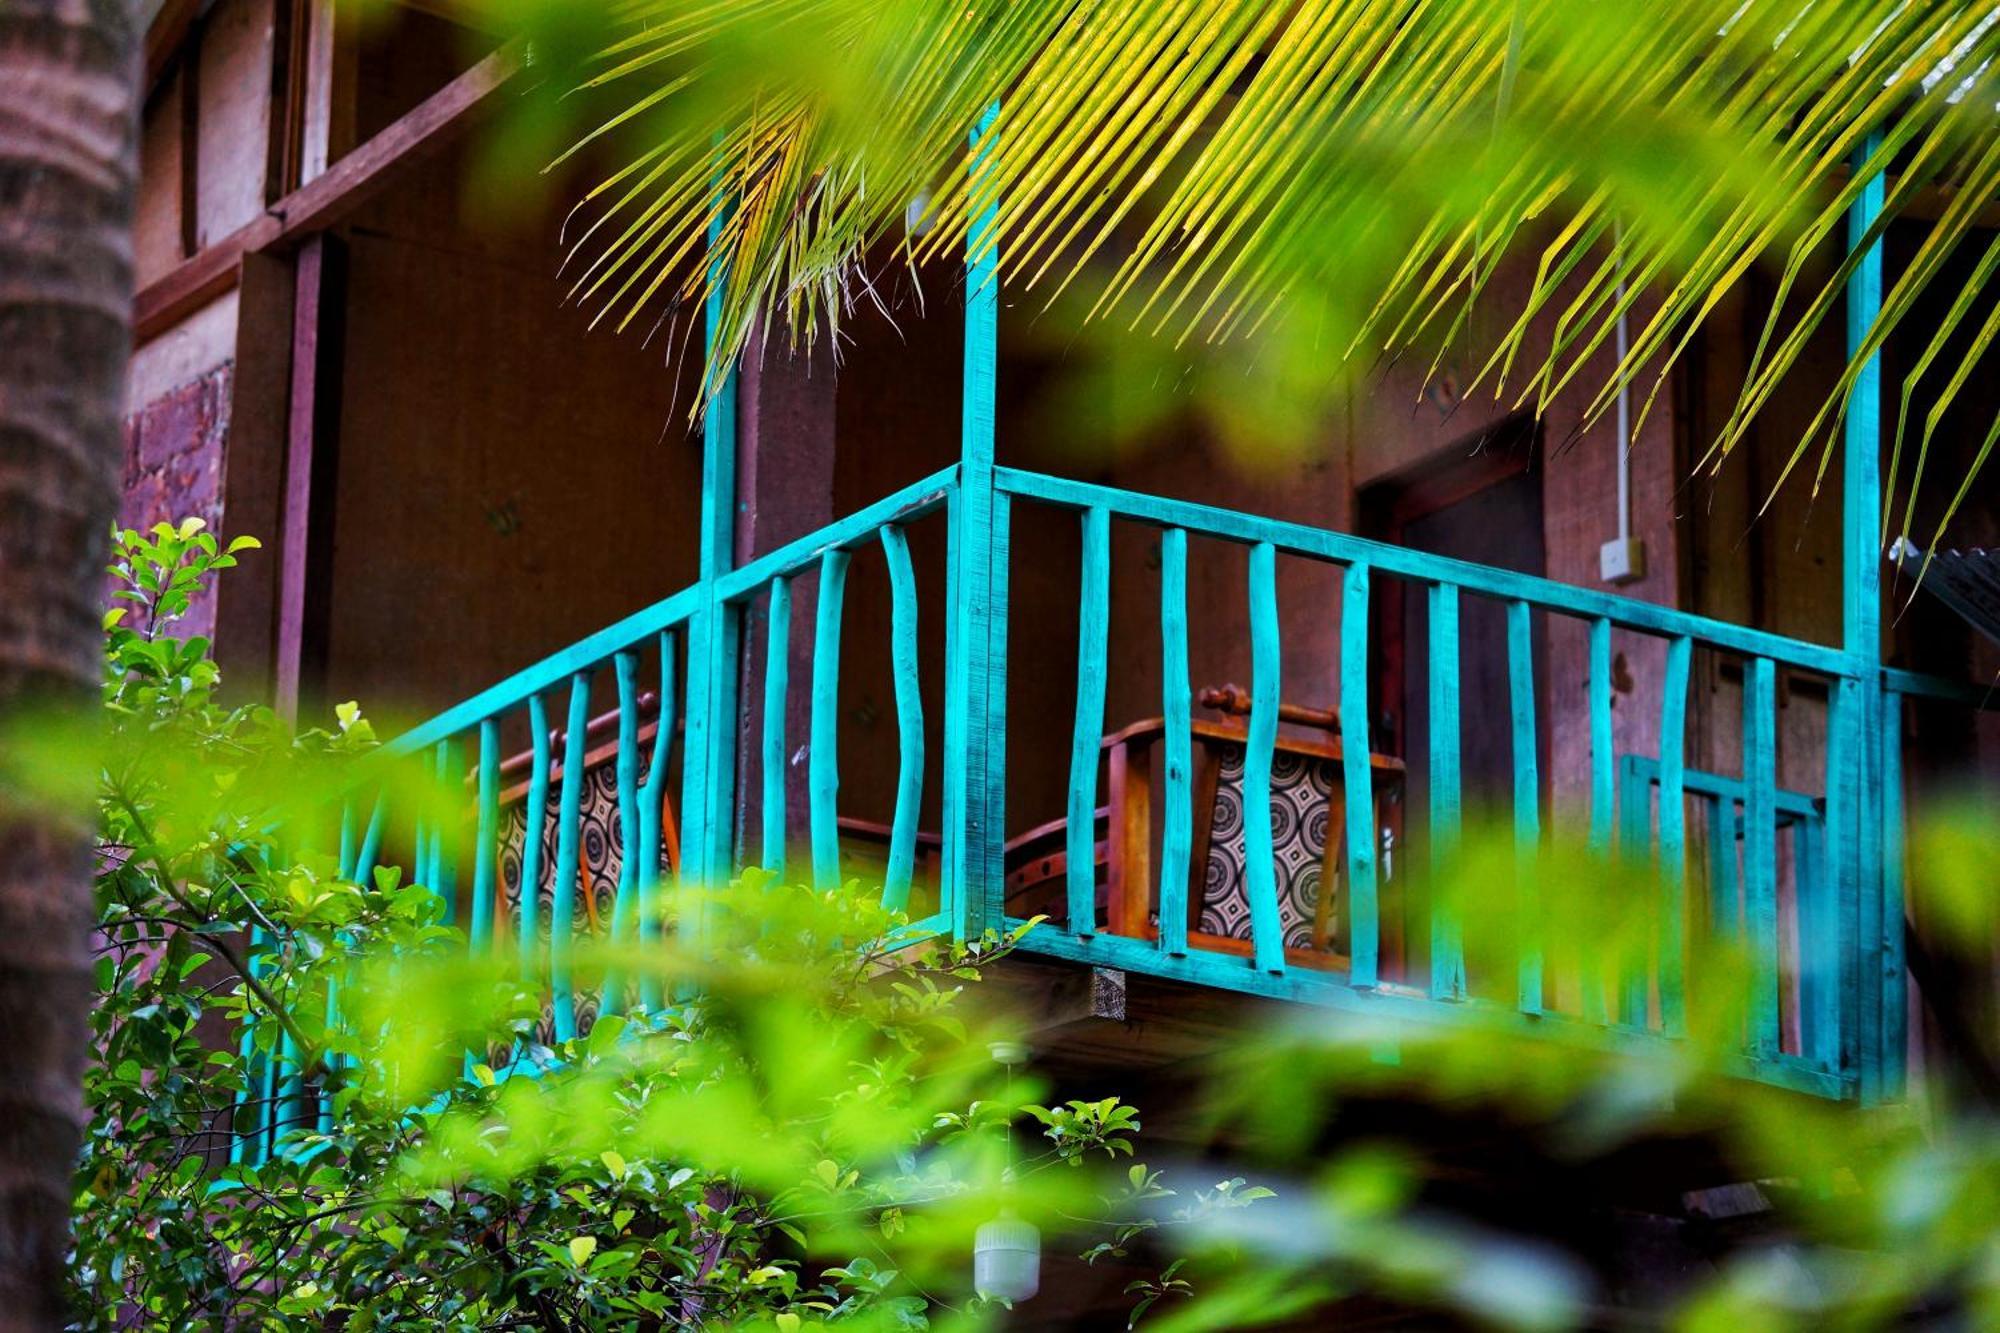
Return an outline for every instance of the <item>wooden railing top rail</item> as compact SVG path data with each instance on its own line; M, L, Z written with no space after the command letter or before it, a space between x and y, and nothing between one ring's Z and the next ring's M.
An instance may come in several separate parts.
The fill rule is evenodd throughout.
M647 607L573 643L476 694L401 735L383 747L384 755L409 755L458 736L534 695L570 680L577 671L593 667L687 620L698 606L699 585L690 585Z
M945 506L958 479L958 465L952 465L898 490L849 515L751 561L716 581L717 597L726 602L755 591L774 578L795 575L816 564L827 551L851 550L873 542L884 525L909 523Z
M1346 565L1364 564L1388 574L1427 583L1448 583L1470 592L1504 600L1520 600L1577 617L1608 620L1613 626L1671 637L1688 637L1716 647L1835 677L1855 675L1855 664L1841 651L1627 597L1437 555L1312 526L1001 467L995 477L1000 490L1026 498L1082 510L1100 507L1115 516L1162 527L1172 527L1246 545L1268 543L1280 552Z

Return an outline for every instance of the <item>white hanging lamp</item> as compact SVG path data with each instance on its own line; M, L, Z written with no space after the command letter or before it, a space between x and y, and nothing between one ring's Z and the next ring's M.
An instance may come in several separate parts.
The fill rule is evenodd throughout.
M1040 1245L1039 1231L1033 1224L1021 1219L1010 1209L1003 1209L997 1217L977 1228L974 1244L974 1287L981 1297L1017 1305L1033 1297L1039 1289Z
M1040 1262L1040 1235L1035 1225L1020 1218L1012 1209L1003 1207L998 1216L976 1229L974 1240L974 1289L981 1297L1017 1305L1030 1299L1039 1292ZM1026 1046L1018 1042L993 1042L989 1048L993 1058L1007 1068L1010 1098L1012 1068L1027 1058ZM1005 1178L1011 1183L1011 1126L1007 1147L1009 1163Z

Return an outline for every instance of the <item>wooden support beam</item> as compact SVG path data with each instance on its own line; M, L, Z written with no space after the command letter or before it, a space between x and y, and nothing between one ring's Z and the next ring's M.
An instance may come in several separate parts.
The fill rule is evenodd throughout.
M294 149L296 179L287 181L286 186L305 186L322 176L353 147L356 53L350 36L351 6L340 0L305 0L299 16L304 30L298 34L302 65L296 123L287 126L287 132L298 135Z
M226 467L223 471L223 512L229 516L229 531L277 537L283 532L284 462L289 434L289 400L295 285L294 266L288 257L253 254L244 257L235 340ZM277 560L269 553L250 561L216 586L216 654L231 701L271 700L275 686L273 650L278 598Z
M302 689L308 686L324 639L325 582L330 574L330 526L334 452L331 447L337 429L343 320L342 248L336 237L316 236L299 252L295 264L291 377L287 424L274 674L277 711L283 716L296 718Z
M412 167L459 139L516 69L518 56L512 46L493 53L381 132L336 161L320 175L281 200L263 215L192 257L136 294L133 313L135 341L143 343L237 285L243 255L296 247L339 222L403 177Z

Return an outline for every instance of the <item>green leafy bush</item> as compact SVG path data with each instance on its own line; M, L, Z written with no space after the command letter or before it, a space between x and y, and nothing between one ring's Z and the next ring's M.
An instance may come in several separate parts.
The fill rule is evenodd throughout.
M1141 1167L1144 1190L1045 1167L1133 1149L1137 1113L1113 1097L1072 1116L1045 1156L1017 1164L1007 1138L1025 1096L990 1056L960 998L1018 937L912 945L868 894L807 892L750 873L726 893L673 895L667 942L621 953L580 943L574 962L581 985L652 972L678 1000L659 1013L607 1017L556 1050L534 1041L544 986L497 955L474 956L432 892L385 867L364 885L340 877L335 815L360 766L418 799L421 782L387 767L358 708L341 705L334 728L293 731L263 705L223 703L207 640L174 633L195 594L253 541L222 545L195 521L117 535L118 609L106 616L108 734L101 757L96 1056L87 1078L91 1128L79 1170L73 1284L82 1327L641 1329L693 1325L922 1327L940 1309L976 1324L985 1306L968 1287L972 1232L1004 1207L1072 1229L1126 1228L1168 1190ZM1186 1285L1170 1275L1143 1303Z

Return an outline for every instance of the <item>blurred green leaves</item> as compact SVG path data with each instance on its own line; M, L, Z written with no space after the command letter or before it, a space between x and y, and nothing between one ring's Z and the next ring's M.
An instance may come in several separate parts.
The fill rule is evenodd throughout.
M549 981L504 951L472 954L436 892L389 865L354 883L338 810L356 782L386 788L447 825L455 797L383 760L358 709L339 707L333 730L294 733L261 707L223 705L207 646L174 631L230 549L186 525L119 537L128 615L108 619L105 718L97 743L67 753L99 777L98 1005L72 1286L83 1321L379 1328L924 1327L981 1328L999 1316L968 1288L972 1237L1004 1208L1120 1282L1130 1315L1150 1327L1219 1329L1332 1316L1354 1298L1525 1331L1592 1325L1603 1305L1600 1278L1558 1244L1453 1212L1434 1189L1443 1169L1419 1131L1349 1134L1344 1113L1363 1103L1481 1116L1570 1169L1587 1170L1658 1140L1704 1141L1772 1219L1773 1239L1724 1251L1661 1317L1683 1330L1880 1327L1931 1314L1981 1327L2000 1315L2000 1121L1948 1063L1911 1104L1863 1109L1740 1078L1758 961L1730 931L1689 931L1685 1025L1668 1033L1655 977L1669 886L1655 870L1556 842L1524 858L1506 830L1472 827L1427 890L1461 924L1472 994L1448 1022L1404 1021L1387 986L1373 1016L1298 1006L1288 1024L1238 1037L1191 1072L1194 1163L1149 1162L1139 1109L1108 1088L1061 1090L995 1061L1024 1034L977 986L1035 926L960 944L917 938L868 891L810 891L752 871L728 887L662 890L662 938L639 949L580 939L570 963L579 992L630 999L650 977L671 1003L602 1014L574 1041L542 1045ZM1963 968L1923 992L1932 1012L1984 1002L1951 986L1991 965L1992 806L1970 798L1912 829L1908 895L1921 938ZM1539 1013L1521 1014L1523 956L1540 956ZM1570 1018L1596 994L1609 1024Z

